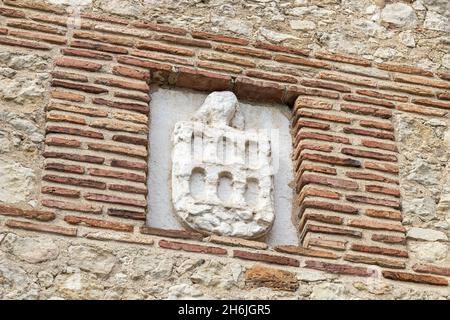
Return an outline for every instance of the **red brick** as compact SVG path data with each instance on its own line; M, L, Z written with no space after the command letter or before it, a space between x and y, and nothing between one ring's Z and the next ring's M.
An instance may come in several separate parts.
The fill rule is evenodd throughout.
M52 80L50 84L54 87L63 87L63 88L75 90L82 91L90 93L95 94L107 93L109 91L106 89L89 85L84 85L76 83L69 82L58 80Z
M7 220L5 224L8 227L18 229L48 233L66 236L77 236L77 228L68 228L55 225L45 224L39 224L21 221L15 220Z
M313 174L303 174L300 180L298 189L300 189L304 186L311 183L316 184L345 189L350 190L358 190L358 184L354 181L335 178Z
M300 57L295 57L278 54L274 58L275 61L294 64L302 65L312 67L324 69L332 69L332 65L328 63L323 62L323 61L306 58Z
M377 193L382 194L389 195L397 197L400 197L400 190L396 188L389 188L381 186L375 185L367 185L365 189L366 189L367 192Z
M394 131L394 128L392 124L387 122L376 121L370 120L360 120L359 122L360 126L364 127L373 128L390 131Z
M299 261L296 259L291 258L283 256L274 255L258 253L249 252L240 250L233 250L233 257L234 257L246 260L259 261L269 263L299 267L300 265Z
M348 222L349 226L367 229L381 230L392 231L402 232L402 233L406 232L406 229L402 225L389 223L383 223L371 220L361 219L353 219Z
M373 234L371 238L374 241L386 243L391 244L406 244L406 238L402 236L383 235L381 234Z
M57 152L48 151L43 153L44 158L55 158L68 160L80 162L94 163L97 164L103 164L105 160L103 157L92 156L86 155L73 154L58 152Z
M69 92L62 91L56 90L52 90L50 93L52 98L57 99L75 102L83 102L85 101L85 97L82 95L77 94Z
M137 157L146 159L147 157L147 150L134 148L125 147L116 145L106 144L89 143L87 147L91 150L102 151L112 153L122 154L127 155L133 157Z
M73 203L67 202L48 199L42 199L41 201L42 205L47 207L59 209L61 210L76 211L87 213L97 214L101 214L102 212L102 208L100 207L95 207L90 205L86 205L77 203Z
M128 232L132 232L135 226L128 224L115 222L102 220L83 217L69 215L64 217L64 221L70 224L77 225L85 225L91 227L104 229L108 229L118 231Z
M82 125L86 125L86 120L83 118L75 116L57 113L51 112L53 113L47 113L46 116L47 122L59 122L57 123L63 122L72 123Z
M237 47L229 45L221 44L215 46L215 50L232 54L255 57L263 59L269 59L273 56L269 53L261 50L244 47Z
M144 83L139 83L120 80L115 79L103 78L97 78L95 81L96 84L99 84L107 86L115 87L123 89L134 90L140 91L146 93L148 93L150 89L148 84Z
M73 33L73 37L79 39L89 40L101 42L110 44L123 46L130 47L134 45L134 41L128 38L115 36L96 33L81 31L76 31Z
M46 128L46 133L60 133L70 135L74 135L79 136L96 139L104 139L104 137L102 133L94 131L89 130L85 130L76 128L72 128L59 126L48 125Z
M417 113L420 114L432 116L436 116L441 117L446 115L446 112L444 111L426 108L426 107L414 105L412 104L401 104L397 105L397 110L407 112Z
M140 230L141 233L146 234L164 237L174 238L181 239L195 240L202 241L205 236L199 233L191 231L182 230L178 230L164 229L142 226Z
M377 82L373 80L368 78L356 77L355 76L339 74L326 72L320 72L317 77L320 79L323 79L332 81L348 83L358 85L370 87L377 87Z
M137 49L160 52L178 55L187 56L194 56L195 52L191 49L176 47L172 46L164 45L160 43L140 42L136 45Z
M424 273L428 273L445 276L450 277L450 268L448 267L444 267L428 264L416 264L412 267L414 271Z
M253 61L235 56L227 54L224 54L216 52L201 52L197 55L199 59L214 61L225 63L252 68L256 67L256 65Z
M429 89L426 89L421 87L404 85L397 83L384 83L379 85L379 88L385 90L389 90L397 92L403 92L415 95L426 96L430 96L430 97L434 96L434 91Z
M147 115L149 112L149 107L146 105L139 104L135 103L127 103L116 101L107 100L102 98L95 98L91 101L95 104L108 106L114 108L126 110L135 111Z
M280 290L294 292L298 289L299 285L296 275L294 273L287 271L274 269L270 268L266 268L261 266L255 266L246 270L245 275L245 283L250 287L255 288L262 287L266 287L271 288L275 290Z
M328 102L310 98L299 96L296 100L294 109L298 111L298 109L302 108L321 109L326 110L330 110L333 108L333 104L332 104Z
M66 38L64 37L38 33L21 31L14 31L10 30L8 35L12 36L25 39L41 41L59 45L63 45L66 44Z
M44 170L54 171L65 172L79 174L83 174L85 171L83 167L76 165L69 165L58 163L46 163L44 168L46 169Z
M447 103L439 101L435 101L427 99L412 99L412 102L417 104L426 105L426 106L440 108L450 110L450 103Z
M365 168L379 171L386 172L390 173L397 174L399 173L399 169L397 165L395 165L384 163L378 163L370 161L366 161L365 160L364 165Z
M259 101L268 101L281 103L284 93L284 87L278 83L270 82L255 80L248 78L242 77L238 77L235 83L234 89L236 93L239 98L252 100Z
M393 220L402 221L402 215L400 212L396 211L381 210L375 209L366 209L365 213L367 216L379 218L389 219Z
M365 264L376 265L382 267L401 269L402 269L406 268L406 264L402 261L392 260L383 258L363 256L350 254L347 254L342 258L346 261L357 263L361 263Z
M303 188L303 189L300 195L302 197L310 196L315 197L319 197L333 199L338 199L340 198L340 194L336 192L328 190L310 187L306 188Z
M0 15L8 17L17 18L25 18L26 16L24 12L18 10L7 8L0 8Z
M393 280L401 281L418 283L436 285L444 286L448 286L448 280L445 278L433 276L423 275L404 272L397 272L384 270L382 273L385 278Z
M88 82L88 78L86 76L78 74L62 71L53 71L51 74L53 78L61 79L66 80L76 81L81 82ZM84 101L84 97L83 100L81 101Z
M318 140L324 141L331 142L346 144L350 144L350 140L346 137L342 137L326 134L311 132L299 132L297 135L296 140L298 139L299 141L307 139Z
M257 48L263 49L271 51L287 53L291 54L295 54L305 56L309 56L310 50L302 48L300 48L278 45L273 44L259 41L258 41L253 45Z
M99 51L111 53L124 54L128 54L128 49L120 47L108 45L103 44L99 43L86 42L86 41L73 40L72 42L71 40L71 46L74 47Z
M300 81L301 84L308 87L314 87L342 92L352 92L351 88L346 86L329 82L327 82L316 80L304 79Z
M124 160L119 160L113 159L111 162L111 166L114 167L126 168L129 169L143 171L147 172L147 164L142 162L135 162Z
M26 8L49 12L57 14L64 14L65 12L64 7L59 5L47 3L48 2L38 2L30 0L3 0L4 4L22 8Z
M341 104L341 111L349 112L355 114L366 115L383 118L386 119L391 118L392 114L391 110L382 109L371 107L367 107L355 105L347 104Z
M148 139L146 138L138 138L129 136L121 135L114 135L113 137L113 141L121 142L130 144L146 146L148 145Z
M358 276L368 277L373 275L375 271L363 267L359 267L341 264L328 263L320 261L307 260L305 263L305 268L307 268L319 270L337 274L342 274Z
M61 49L61 50L64 55L70 56L74 56L94 59L103 60L109 61L113 59L113 56L108 54L99 53L92 51L76 49L68 48Z
M174 36L170 35L157 35L156 37L155 35L155 40L165 41L179 45L186 46L190 46L204 48L211 48L212 46L210 42L199 40L181 37Z
M117 58L117 61L124 64L131 65L143 68L150 69L151 71L155 71L162 72L165 74L167 74L172 71L173 67L169 64L161 63L145 60L139 59L132 57L121 56Z
M334 99L339 99L339 93L332 91L322 90L313 88L309 88L301 86L295 85L288 85L285 97L285 103L289 105L293 105L295 101L298 97L299 95L304 96L304 95L308 96L325 97L323 98Z
M347 241L327 240L328 239L316 238L310 238L308 241L308 246L313 246L330 249L336 250L343 251L346 249L346 245Z
M43 186L40 191L44 194L49 194L66 197L73 198L79 198L80 194L80 192L81 191L64 188L49 186Z
M110 190L119 191L127 193L140 194L146 195L149 193L148 192L147 188L140 188L127 185L112 184L108 186L109 191Z
M279 82L296 83L298 82L297 79L291 76L286 75L276 74L258 71L259 70L249 70L245 72L246 76L258 78L262 79L275 81Z
M358 214L358 209L352 206L322 201L312 200L304 200L300 206L301 210L301 214L305 209L310 208L325 210L349 214Z
M346 175L351 178L356 179L372 181L378 181L382 182L395 184L399 184L398 180L385 177L380 175L368 173L356 172L347 172Z
M72 148L78 148L81 146L81 142L77 140L61 138L57 137L47 137L45 141L45 144L49 146L58 146Z
M121 76L128 77L141 80L148 81L150 80L150 73L146 71L143 71L126 67L122 66L117 66L113 67L112 72L113 74Z
M88 200L101 202L119 204L132 206L139 207L147 207L147 202L144 200L135 199L116 196L112 196L108 195L91 193L88 193L84 195L84 199Z
M372 151L368 151L350 148L341 148L341 153L348 155L350 155L356 157L367 158L379 160L392 162L396 162L398 157L394 155L381 153Z
M320 145L322 144L304 142L304 143L299 144L298 147L300 151L307 150L311 150L327 152L331 152L333 148L332 146L326 145Z
M71 185L82 187L99 189L104 190L106 189L106 184L103 182L93 180L76 178L70 177L65 177L53 175L51 175L45 174L42 179L45 181L56 183Z
M59 110L74 113L86 115L92 117L106 117L108 116L108 112L101 110L97 108L88 108L72 105L57 103L51 103L51 104L47 106L47 110Z
M121 218L137 220L141 220L145 221L146 219L146 215L145 213L127 210L110 208L107 212L109 216L112 216Z
M189 252L200 253L210 254L225 255L227 254L227 250L217 247L207 246L187 243L177 242L174 241L160 240L158 244L162 248L176 250L181 250Z
M73 23L63 16L58 16L45 14L37 13L28 13L27 17L32 20L46 23L51 24L52 24L66 28L69 26L73 26ZM82 21L80 27L86 27L86 23Z
M13 46L23 47L38 50L51 50L51 47L47 45L36 42L21 40L11 38L0 36L0 44L4 45Z
M446 100L450 100L450 92L443 92L437 95L439 99Z
M335 165L354 167L361 167L361 162L357 160L349 158L341 158L333 156L329 156L320 154L316 154L304 153L300 156L300 161L307 160Z
M194 62L190 60L170 55L158 53L159 52L150 52L146 51L134 50L131 54L134 56L151 59L152 60L156 60L166 62L171 64L175 64L188 65L193 66Z
M180 67L178 70L178 75L176 79L176 85L180 87L191 88L189 89L208 91L213 91L228 90L231 84L231 77L227 75L224 75L207 71L191 69L190 68Z
M340 123L350 124L352 121L352 119L345 117L328 114L317 113L316 111L312 111L312 112L300 109L298 109L295 114L301 117L311 118Z
M221 42L238 45L244 45L244 46L249 44L249 41L245 39L227 36L225 35L211 33L207 32L199 31L192 31L191 34L193 38L198 39L210 40L212 41Z
M52 212L40 210L31 209L22 209L15 207L0 204L0 215L6 216L10 216L23 218L32 219L40 221L50 221L55 219L55 214Z
M365 66L371 66L371 61L365 59L347 55L339 54L334 54L336 53L331 54L326 52L317 52L313 55L318 59L321 59L345 63L358 65Z
M359 96L347 94L342 97L344 100L349 101L363 103L373 105L377 105L393 109L394 107L395 109L395 104L391 102L383 100L381 100Z
M361 143L361 145L369 148L373 148L391 151L394 152L398 152L397 146L395 144L385 143L380 142L371 140L362 140Z
M406 65L395 64L387 63L382 63L377 65L378 68L384 70L397 72L409 74L413 74L433 77L433 72L429 71L419 68Z
M391 207L396 209L400 209L400 202L396 200L389 200L374 198L367 197L363 196L352 195L348 195L347 194L346 199L351 202L363 203L375 205Z
M288 245L282 245L280 246L275 246L274 249L279 252L303 256L314 257L329 259L336 259L339 257L335 253L327 251L317 250L307 248L298 246Z
M323 223L340 225L343 224L344 219L341 217L329 215L322 214L316 213L309 213L302 216L304 216L304 220L311 221L323 222Z
M450 88L450 83L446 81L437 80L433 79L416 77L410 76L398 75L394 75L394 81L396 81L415 84L419 85L428 86L439 88L448 89Z
M81 17L98 21L105 22L127 25L129 24L129 20L127 19L123 19L107 15L85 12L80 14Z
M375 98L389 100L401 102L406 102L410 99L406 96L395 95L383 93L376 91L370 90L358 89L357 91L356 89L356 93L367 96Z
M295 123L294 132L297 132L299 129L304 128L310 128L322 130L329 130L331 125L318 122L306 120L296 120Z
M338 174L337 173L335 168L331 168L326 166L322 166L310 164L304 164L304 163L299 167L300 171L300 175L304 173L302 172L309 171L326 174L334 175Z
M408 251L396 249L384 247L371 246L353 243L351 247L352 250L355 251L373 254L377 254L384 255L408 258Z
M309 224L308 224L305 229L306 232L320 233L336 235L342 236L346 236L360 238L362 237L362 232L357 230L344 229L340 228L324 226Z
M138 182L146 182L146 176L132 173L124 172L120 172L111 170L103 169L90 168L88 171L89 175L95 176L106 177L114 178L124 180Z
M121 98L134 100L141 101L147 103L151 102L151 98L147 95L132 94L120 92L115 92L114 94L114 98L115 97Z
M165 25L153 23L146 21L139 20L135 22L132 22L132 25L138 28L142 28L157 31L174 34L181 35L185 35L189 32L186 30L181 28L169 26L170 25Z
M0 35L6 35L8 33L8 29L4 28L0 28Z
M238 73L236 74L242 73L242 68L233 66L230 66L222 64L213 63L206 61L197 61L197 66L201 68L210 69L217 71L229 73Z

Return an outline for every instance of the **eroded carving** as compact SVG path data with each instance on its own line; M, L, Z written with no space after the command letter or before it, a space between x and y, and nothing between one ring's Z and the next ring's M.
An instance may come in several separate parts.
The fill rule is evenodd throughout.
M259 238L270 230L274 220L273 191L273 172L271 164L271 147L268 135L263 131L249 130L245 131L245 122L236 97L232 92L212 92L190 121L180 121L175 125L173 137L172 199L176 214L181 221L190 228L206 234L215 234L248 238Z

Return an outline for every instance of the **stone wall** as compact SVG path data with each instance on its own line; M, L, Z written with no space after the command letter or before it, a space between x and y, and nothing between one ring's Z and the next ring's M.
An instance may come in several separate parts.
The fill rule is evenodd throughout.
M0 297L5 299L94 298L286 298L290 299L351 298L388 299L449 298L450 257L448 243L450 216L450 196L449 43L450 8L447 1L208 1L91 0L68 1L0 0ZM392 113L393 143L398 153L393 152L383 139L375 138L377 152L396 154L402 219L393 219L401 228L402 245L384 245L377 249L365 247L362 260L352 261L344 258L339 242L348 239L335 232L317 246L284 249L269 248L263 243L232 239L204 238L192 232L142 228L139 220L145 219L146 197L141 192L101 191L119 198L86 197L88 191L73 183L50 183L42 177L56 172L65 178L77 176L73 171L86 164L63 154L86 152L90 133L101 133L114 145L119 145L117 136L128 144L128 151L148 152L142 143L147 133L139 128L146 125L151 81L206 91L232 89L244 100L274 101L291 105L298 96L314 101L313 109L331 102L334 110L324 113L370 121L375 120L360 111L345 114L339 106L348 89L360 99L352 102L362 107ZM314 132L328 125L333 134L346 135L352 142L359 141L361 132L346 132L330 118L312 119L304 114L294 127ZM351 226L347 217L337 210L321 207L317 213L342 217L347 230L358 230L367 247L372 227ZM392 260L392 250L406 250L405 269L386 265L386 254ZM90 175L108 186L129 181L110 172ZM336 166L340 179L343 168L335 159L324 166L323 158L310 163L323 166L300 171L310 173ZM92 149L86 155L112 160L104 151ZM138 174L146 175L145 156L140 156ZM109 119L120 119L127 128L112 128ZM135 155L121 151L118 160L132 161ZM49 166L49 160L61 160L66 167ZM149 41L155 45L135 47L134 41ZM81 125L86 130L68 133L66 128L77 128ZM386 238L390 233L384 224L379 232ZM145 189L147 185L135 183L133 191ZM96 94L102 95L103 103L95 103ZM134 57L126 59L123 55L131 50ZM110 118L101 124L93 125L100 118ZM136 168L129 171L123 169L119 172L136 174ZM356 204L358 210L366 209L365 205ZM122 198L137 200L131 204ZM315 137L312 142L324 143ZM114 98L116 103L104 103Z

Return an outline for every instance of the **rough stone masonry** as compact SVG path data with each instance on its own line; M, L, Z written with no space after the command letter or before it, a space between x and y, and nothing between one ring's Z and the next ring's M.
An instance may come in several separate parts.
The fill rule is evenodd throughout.
M0 0L0 298L7 299L181 299L185 298L290 299L449 299L450 257L449 250L450 220L450 3L445 0L388 1L350 0L153 1L149 0ZM206 236L191 229L171 230L146 227L149 116L151 112L151 88L156 85L202 91L233 91L239 100L290 105L295 180L291 184L296 196L293 213L300 244L270 247L261 241L214 235Z

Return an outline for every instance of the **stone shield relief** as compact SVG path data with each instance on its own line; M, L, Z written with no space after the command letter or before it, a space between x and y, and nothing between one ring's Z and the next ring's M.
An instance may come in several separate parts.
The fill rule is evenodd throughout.
M245 130L245 122L236 97L232 92L212 92L190 121L181 121L176 123L173 134L172 171L172 200L176 215L183 224L189 228L204 234L214 234L252 239L262 237L271 229L275 217L273 199L273 177L271 145L268 135L264 131Z

